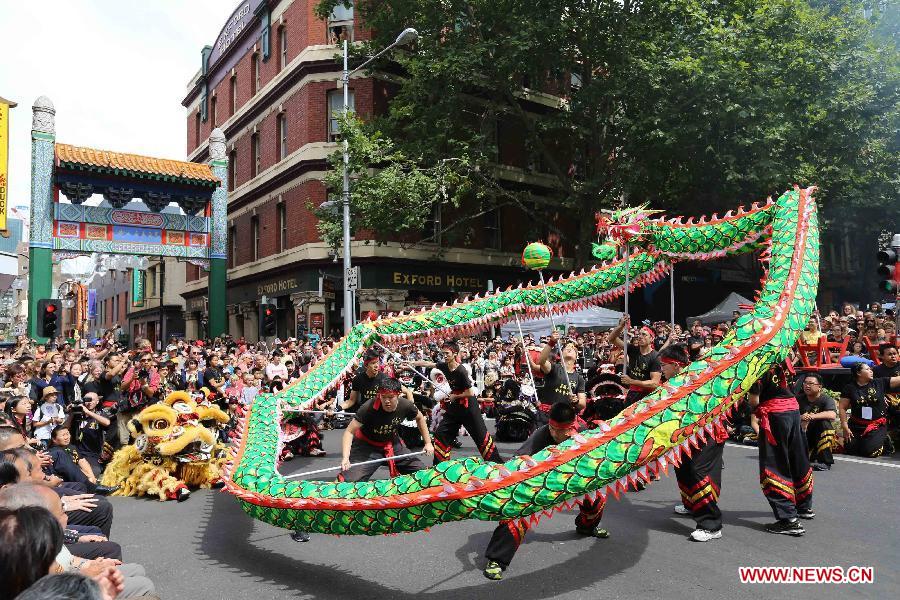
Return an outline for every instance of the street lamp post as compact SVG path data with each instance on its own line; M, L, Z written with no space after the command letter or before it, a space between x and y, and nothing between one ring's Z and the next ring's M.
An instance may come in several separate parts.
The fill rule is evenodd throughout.
M342 221L343 229L343 264L344 330L346 335L353 326L355 309L352 292L349 287L350 271L352 267L351 262L350 227L350 191L349 168L349 140L343 139L343 182L342 199L343 217ZM343 114L346 115L349 110L349 79L352 74L363 69L375 60L395 47L409 44L419 38L416 30L412 28L406 28L397 37L393 43L351 71L348 67L348 42L345 38L343 45L343 72L342 76L343 94Z

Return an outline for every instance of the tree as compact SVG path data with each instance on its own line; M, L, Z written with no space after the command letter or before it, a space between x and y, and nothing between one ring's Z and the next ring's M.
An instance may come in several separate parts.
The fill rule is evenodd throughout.
M817 184L826 224L836 221L871 231L874 214L888 227L887 207L895 206L900 165L898 142L900 94L896 32L884 33L896 21L895 2L768 0L663 0L651 3L631 0L357 0L356 10L375 33L369 49L385 47L406 26L415 25L421 36L412 52L394 52L397 85L388 113L366 123L359 138L389 140L392 150L402 155L405 166L379 181L371 180L382 198L396 198L394 213L401 219L394 231L414 231L422 225L421 205L475 203L470 213L502 203L514 204L541 219L560 208L578 219L578 238L569 240L581 263L589 263L595 212L622 203L649 202L655 207L692 213L730 208L739 199L754 200L779 193L792 183ZM550 183L543 190L509 185L497 170L496 123L520 135ZM402 181L406 171L418 178L424 196ZM324 0L317 9L324 18L340 0ZM355 218L369 228L369 215L355 207ZM368 185L371 175L361 172L355 186ZM430 179L440 164L445 182ZM374 215L380 229L389 223ZM546 106L553 96L559 105Z

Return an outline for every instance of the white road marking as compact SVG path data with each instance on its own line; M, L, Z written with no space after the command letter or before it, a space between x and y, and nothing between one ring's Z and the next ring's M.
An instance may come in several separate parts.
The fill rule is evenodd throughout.
M833 457L835 461L857 463L881 467L900 469L900 464L896 463L886 462L856 458L853 458L840 455L834 455ZM731 442L726 442L726 445L731 447L756 450L758 447L744 445Z

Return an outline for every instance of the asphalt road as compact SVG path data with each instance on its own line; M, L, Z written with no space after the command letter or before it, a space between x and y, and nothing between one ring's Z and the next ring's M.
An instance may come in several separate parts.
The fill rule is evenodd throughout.
M501 583L482 578L483 552L493 528L492 524L475 521L450 524L426 532L386 537L335 537L314 535L310 543L293 543L287 531L249 519L229 494L200 490L182 504L144 499L112 498L116 511L112 537L124 546L126 560L143 563L164 599L318 599L359 598L443 600L484 598L526 600L550 598L692 598L894 598L900 586L900 501L900 460L886 459L857 462L842 458L831 472L816 473L814 498L815 520L806 523L807 534L802 539L768 534L761 527L773 518L758 486L755 448L728 446L726 450L721 505L724 512L723 538L703 544L686 540L694 521L675 516L671 510L679 497L674 477L664 477L640 493L629 493L608 505L603 519L612 536L604 540L578 538L573 532L573 512L543 520L531 531ZM737 576L739 566L873 566L876 578L872 584L742 584ZM327 458L296 459L285 466L285 473L337 464L340 432L326 432ZM474 453L474 447L466 436L464 453ZM507 455L515 447L500 444ZM385 468L375 476L386 476Z

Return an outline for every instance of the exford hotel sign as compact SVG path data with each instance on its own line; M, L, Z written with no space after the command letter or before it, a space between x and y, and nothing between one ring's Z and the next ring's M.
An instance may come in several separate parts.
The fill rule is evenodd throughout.
M250 15L250 8L249 1L241 6L228 22L216 42L215 48L219 54L223 54L231 44L243 30L247 26L247 21L246 17Z
M216 40L208 60L208 64L210 68L218 62L228 51L235 41L239 39L256 17L257 10L264 0L246 0L238 6L224 26ZM258 19L255 34L251 36L252 42L259 35Z

